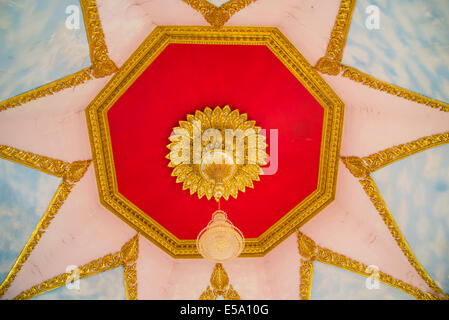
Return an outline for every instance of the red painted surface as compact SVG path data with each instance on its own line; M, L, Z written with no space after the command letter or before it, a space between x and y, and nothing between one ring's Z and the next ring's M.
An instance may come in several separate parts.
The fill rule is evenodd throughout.
M261 177L261 181L254 183L254 189L247 189L245 193L239 192L237 199L222 200L222 208L227 212L230 219L243 233L246 238L256 238L316 189L317 183L322 128L323 108L278 59L265 46L235 46L170 44L119 99L108 113L111 137L119 192L180 239L195 239L200 230L208 223L217 206L214 200L201 199L182 190L182 184L176 184L166 159L168 139L172 129L189 114L198 109L202 110L207 106L211 107L228 105L248 114L248 118L264 129L279 129L279 168L275 175Z

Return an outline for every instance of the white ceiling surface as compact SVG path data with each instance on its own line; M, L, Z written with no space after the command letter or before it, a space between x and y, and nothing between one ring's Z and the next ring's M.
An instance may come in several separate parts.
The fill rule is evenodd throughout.
M65 272L68 265L81 265L109 253L118 251L122 245L136 233L131 228L101 206L98 197L93 167L89 170L73 191L4 297L8 299L38 283ZM405 259L355 178L340 164L336 201L301 229L319 244L368 264L378 265L381 270L420 288L426 288L425 284ZM346 105L341 155L363 156L397 144L408 142L419 137L449 131L449 113L445 113L374 90L344 78L323 76ZM0 113L0 143L67 161L91 159L84 109L110 78L91 80L84 84ZM313 65L325 52L340 1L259 0L232 17L227 25L277 26ZM153 29L155 25L207 25L202 16L180 0L97 0L111 58L120 66ZM264 258L243 258L224 264L234 287L244 299L298 299L299 260L295 235L293 235ZM197 298L209 283L214 264L203 260L174 260L141 236L138 266L139 298L164 299Z

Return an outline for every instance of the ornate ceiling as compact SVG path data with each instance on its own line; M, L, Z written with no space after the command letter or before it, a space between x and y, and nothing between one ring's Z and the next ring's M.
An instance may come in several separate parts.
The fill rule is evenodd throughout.
M449 86L447 21L445 1L383 1L241 0L219 1L158 0L74 1L48 0L42 3L0 2L0 40L4 49L0 54L0 297L4 299L446 299L449 291ZM276 166L243 192L221 203L229 217L248 239L242 257L220 265L199 258L193 241L215 211L215 201L192 195L173 177L167 158L170 131L194 111L229 105L267 131L275 129L277 136L267 135L269 164Z

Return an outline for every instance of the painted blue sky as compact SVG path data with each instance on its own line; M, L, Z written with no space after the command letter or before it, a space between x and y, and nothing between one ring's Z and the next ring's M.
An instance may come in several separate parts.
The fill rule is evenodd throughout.
M77 0L48 0L44 1L10 0L0 0L0 101L4 100L64 77L90 66L89 48L81 9ZM70 5L77 5L80 9L80 30L69 30L65 23L68 16L65 9Z
M60 179L30 168L8 161L0 159L0 282L2 282L13 265L18 256L31 235L40 219L45 212L60 183Z
M33 300L126 300L126 295L123 276L123 267L118 267L118 268L111 270L89 277L79 280L79 291L74 286L71 290L65 286L48 292L35 297Z
M439 147L433 148L396 162L377 171L372 175L389 209L410 246L420 263L445 292L449 292L449 145L444 145Z
M344 53L343 64L348 65L379 79L445 102L449 102L449 6L447 0L358 0L355 9ZM380 21L379 30L370 30L364 25L368 15L365 11L369 5L377 5L380 10Z
M402 291L379 282L379 288L368 289L366 282L368 278L346 270L326 264L315 262L312 285L311 300L327 300L331 299L336 300L405 300L413 299L415 298Z

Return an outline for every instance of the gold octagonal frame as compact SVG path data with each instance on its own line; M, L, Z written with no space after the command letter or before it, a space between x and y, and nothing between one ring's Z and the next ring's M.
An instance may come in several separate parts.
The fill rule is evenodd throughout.
M245 239L245 248L241 257L262 257L334 200L336 186L340 146L343 122L344 104L300 53L278 29L273 27L225 27L218 29L211 27L177 26L157 26L89 105L86 110L87 121L100 200L103 205L174 258L200 258L194 240L180 240L118 192L107 116L107 112L117 100L168 45L172 43L191 44L254 45L266 46L290 71L324 108L324 114L319 170L317 189L279 220L259 237Z

